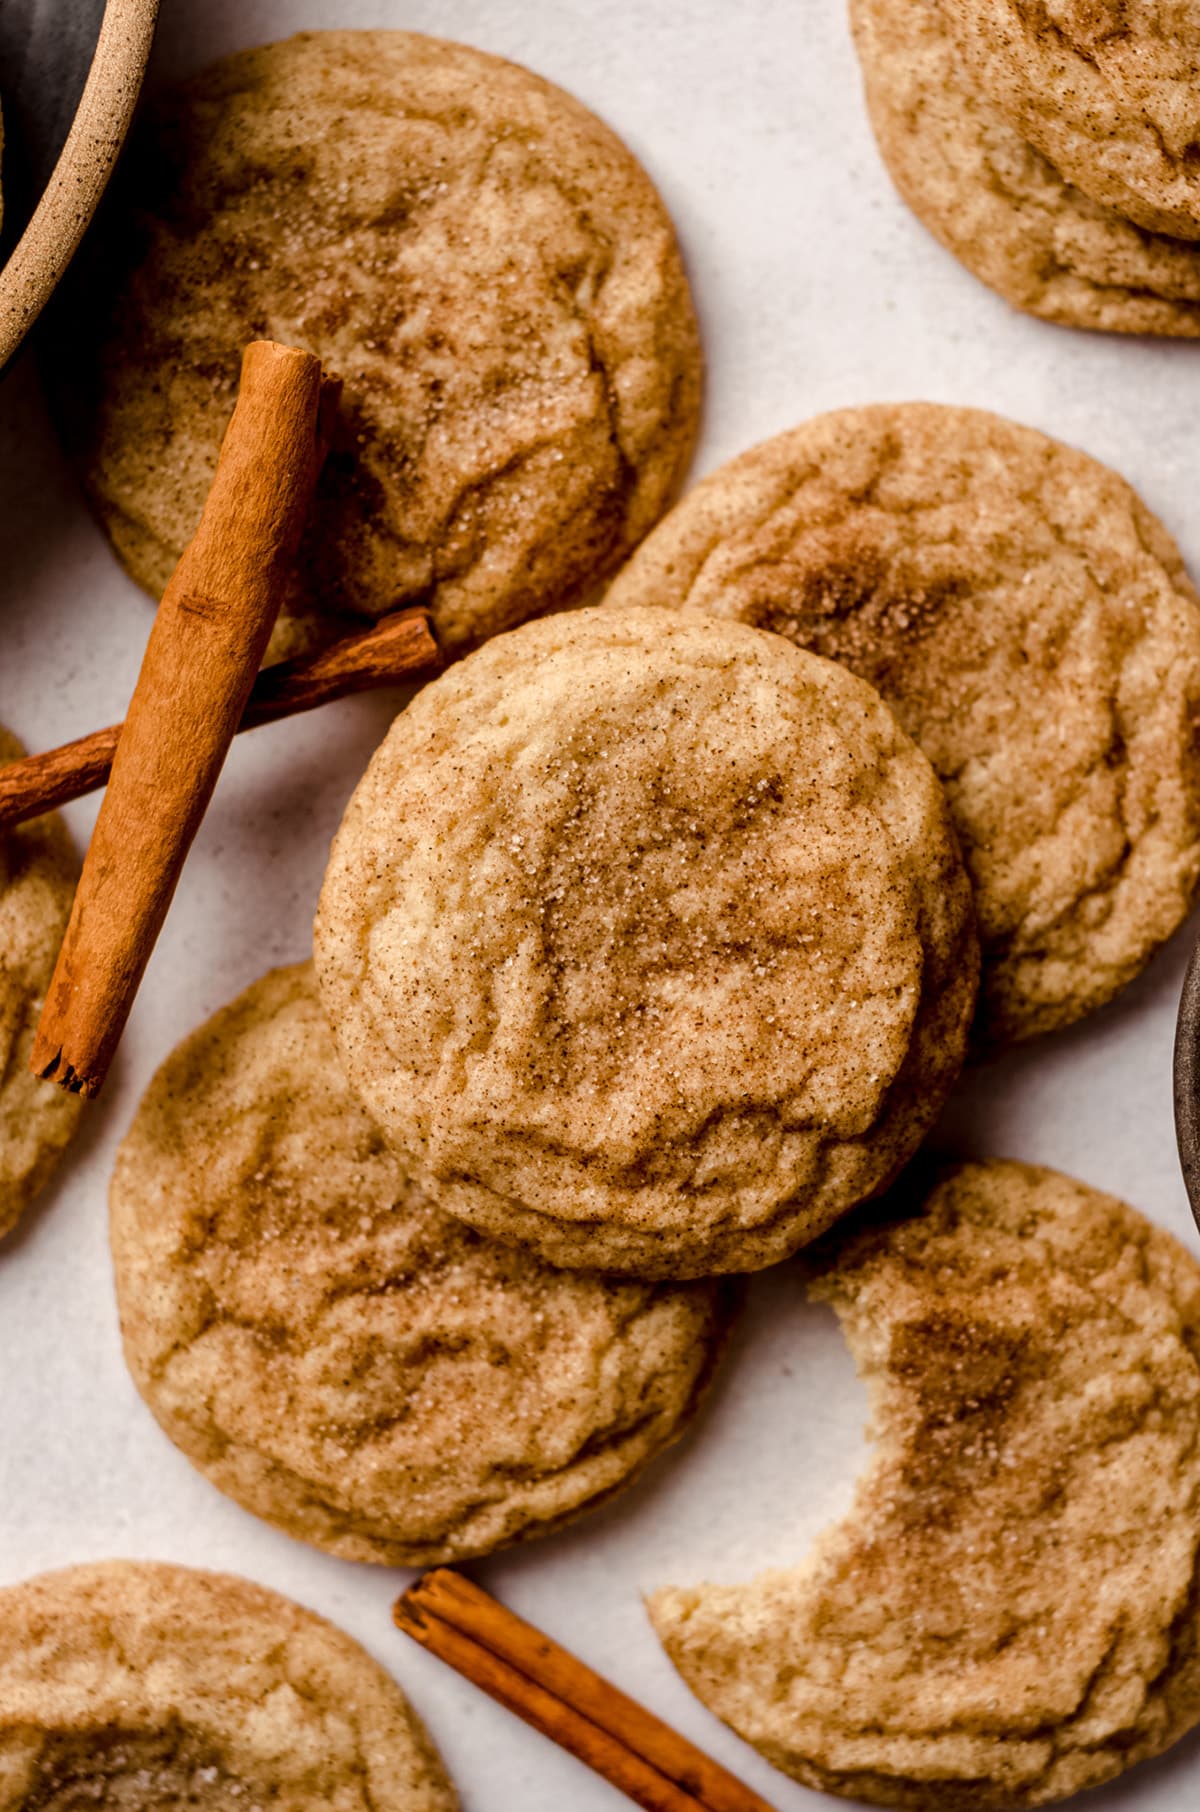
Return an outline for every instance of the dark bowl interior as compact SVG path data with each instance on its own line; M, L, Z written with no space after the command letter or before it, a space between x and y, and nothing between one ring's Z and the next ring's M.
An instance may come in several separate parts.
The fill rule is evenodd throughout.
M3 180L4 216L0 239L0 260L6 257L27 224L49 180L77 110L95 52L106 0L0 0L0 103L4 124Z

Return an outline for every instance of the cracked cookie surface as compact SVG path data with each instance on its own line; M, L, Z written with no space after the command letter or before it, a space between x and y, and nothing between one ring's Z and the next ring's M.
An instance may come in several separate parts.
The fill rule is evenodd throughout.
M899 192L918 218L970 271L1015 306L1046 319L1093 330L1181 337L1200 337L1200 245L1145 230L1067 183L971 81L944 16L942 0L912 0L900 7L883 0L851 0L850 11L871 121L880 151Z
M9 1232L56 1167L80 1118L81 1100L35 1079L28 1069L35 1028L70 913L78 871L67 830L56 813L0 832L0 1238ZM0 765L20 758L25 751L15 737L0 726Z
M557 1270L476 1234L411 1183L345 1082L309 963L267 974L184 1042L158 1071L119 1152L111 1190L112 1239L125 1352L137 1385L165 1431L218 1487L289 1533L348 1559L403 1566L458 1560L553 1530L617 1492L684 1429L710 1379L732 1308L725 1290L709 1284L657 1285Z
M159 596L198 519L233 403L244 342L264 334L312 350L343 383L342 409L272 657L330 632L327 613L369 618L403 603L427 603L445 642L457 649L590 589L661 515L689 459L698 421L701 365L696 321L672 226L649 177L612 132L570 96L522 68L466 47L399 31L311 33L226 58L168 94L133 139L107 215L102 259L86 267L58 333L59 409L97 514L134 579Z
M1188 0L941 0L974 83L1073 186L1151 231L1200 240L1200 11Z
M693 488L618 577L606 597L609 607L670 605L751 622L844 663L879 689L940 774L974 887L984 956L979 1035L998 1043L1053 1030L1101 1006L1129 982L1190 911L1200 874L1200 603L1169 534L1116 473L1058 441L984 412L904 403L835 411L752 449Z
M913 1217L861 1226L820 1254L813 1294L833 1304L870 1393L876 1450L847 1520L825 1533L800 1569L768 1572L748 1584L663 1589L648 1602L656 1630L691 1690L774 1764L812 1787L915 1812L1006 1812L1067 1797L1162 1751L1200 1720L1200 1265L1175 1241L1124 1204L1050 1170L992 1160L950 1170Z
M0 1590L0 1812L70 1812L87 1804L121 1812L157 1812L166 1805L234 1812L265 1805L289 1812L454 1812L458 1802L432 1746L396 1683L349 1637L311 1612L246 1580L162 1564L114 1561L51 1572Z
M496 1237L530 1245L551 1262L656 1275L756 1269L783 1257L891 1179L931 1124L959 1069L976 988L977 950L968 886L935 775L874 691L841 668L745 626L663 611L587 610L529 624L476 652L425 689L396 721L352 798L335 841L317 918L315 945L321 989L351 1080L391 1143L437 1186L439 1203Z

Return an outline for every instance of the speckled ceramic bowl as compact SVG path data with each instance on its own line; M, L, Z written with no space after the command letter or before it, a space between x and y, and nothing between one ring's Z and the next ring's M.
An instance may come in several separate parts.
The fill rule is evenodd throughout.
M153 36L159 0L0 0L0 107L4 120L3 182L4 214L0 237L0 371L9 362L63 274L98 203L126 133L141 86Z

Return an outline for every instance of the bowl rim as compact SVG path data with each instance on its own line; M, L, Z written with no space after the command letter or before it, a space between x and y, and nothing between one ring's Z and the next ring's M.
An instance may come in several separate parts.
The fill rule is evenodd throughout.
M65 271L95 211L128 130L148 62L160 0L107 0L90 70L72 123L52 174L25 229L0 272L0 372L4 369L23 341Z

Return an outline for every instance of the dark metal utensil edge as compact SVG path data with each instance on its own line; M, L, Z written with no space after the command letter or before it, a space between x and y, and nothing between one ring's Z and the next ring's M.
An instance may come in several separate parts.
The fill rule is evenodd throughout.
M1176 1136L1182 1172L1194 1218L1200 1228L1200 941L1199 937L1192 949L1182 987L1177 1017L1173 1059L1173 1089Z

